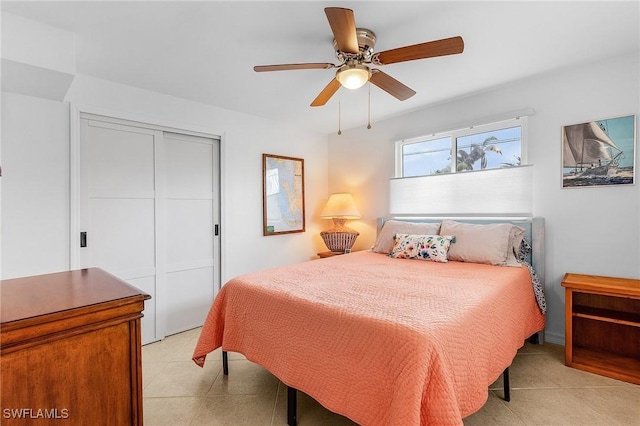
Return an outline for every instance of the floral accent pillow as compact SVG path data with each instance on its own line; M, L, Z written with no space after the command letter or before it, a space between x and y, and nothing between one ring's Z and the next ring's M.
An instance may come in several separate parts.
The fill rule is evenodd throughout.
M448 251L451 243L455 241L455 237L451 236L433 235L425 235L395 234L395 243L389 256L394 258L409 259L429 260L437 262L448 262Z

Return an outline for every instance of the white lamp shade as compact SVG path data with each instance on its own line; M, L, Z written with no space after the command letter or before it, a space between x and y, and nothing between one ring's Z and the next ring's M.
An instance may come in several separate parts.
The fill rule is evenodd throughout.
M356 219L360 218L360 214L356 206L350 193L333 193L329 198L320 216L326 219L337 218L352 219Z

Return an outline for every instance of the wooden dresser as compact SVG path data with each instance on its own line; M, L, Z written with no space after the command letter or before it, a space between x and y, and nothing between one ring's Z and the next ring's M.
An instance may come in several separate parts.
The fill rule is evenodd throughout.
M640 385L640 280L567 273L561 283L565 290L565 362L568 366Z
M1 372L0 405L0 423L4 425L143 425L140 318L148 295L100 269L86 269L0 281L0 360Z

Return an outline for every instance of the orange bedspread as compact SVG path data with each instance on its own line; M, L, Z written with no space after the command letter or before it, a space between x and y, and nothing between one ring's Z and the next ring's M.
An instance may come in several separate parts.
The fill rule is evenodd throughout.
M328 409L346 416L362 425L439 425L462 424L462 418L480 409L487 400L489 386L511 362L526 338L544 328L544 317L538 309L527 269L455 262L441 263L426 261L397 259L371 252L358 252L244 275L231 280L220 291L207 317L193 356L195 363L203 365L207 354L220 346L225 350L242 353L250 360L263 366L286 384L307 393Z

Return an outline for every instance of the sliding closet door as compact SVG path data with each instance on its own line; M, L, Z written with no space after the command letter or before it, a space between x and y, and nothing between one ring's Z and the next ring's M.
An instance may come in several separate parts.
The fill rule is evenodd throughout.
M216 267L214 247L218 209L214 194L217 181L218 144L216 140L171 133L164 133L165 168L164 220L166 241L165 257L166 263L166 335L201 326L213 299Z
M130 125L118 120L81 118L78 232L83 234L76 264L80 267L99 267L141 289L153 297L146 301L142 326L143 344L158 340L168 335L201 326L220 284L219 217L219 140L175 133L143 126Z
M155 155L162 139L162 133L157 131L96 121L81 120L80 168L81 172L80 197L80 231L87 237L82 239L80 251L80 267L99 267L149 294L152 298L146 301L142 326L143 342L156 341L157 278L162 278L162 274L158 275L156 265L156 188Z

